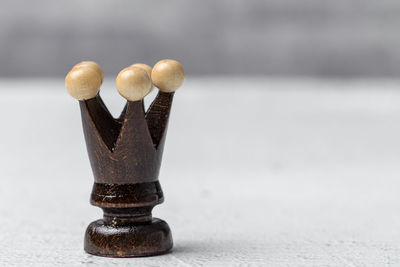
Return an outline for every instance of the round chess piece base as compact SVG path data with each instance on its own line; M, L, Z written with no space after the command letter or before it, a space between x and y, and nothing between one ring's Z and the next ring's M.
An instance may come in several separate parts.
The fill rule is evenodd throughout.
M87 253L99 256L110 257L139 257L161 255L169 252L172 248L173 244L171 232L169 226L165 221L155 218L148 221L141 222L126 220L122 223L115 218L110 220L106 219L102 219L92 222L88 227L85 234L84 248Z

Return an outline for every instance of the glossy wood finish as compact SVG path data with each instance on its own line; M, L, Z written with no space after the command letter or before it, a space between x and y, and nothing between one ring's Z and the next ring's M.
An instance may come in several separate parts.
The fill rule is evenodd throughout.
M91 204L102 208L104 212L104 218L90 224L85 234L85 251L95 255L115 257L129 257L157 255L168 252L172 247L172 236L167 223L159 219L153 219L151 213L153 207L163 202L164 198L158 179L170 110L173 98L173 93L159 92L149 109L145 112L142 100L132 102L128 101L119 118L113 118L101 99L99 95L91 99L80 102L82 121L87 148L95 182L91 196Z

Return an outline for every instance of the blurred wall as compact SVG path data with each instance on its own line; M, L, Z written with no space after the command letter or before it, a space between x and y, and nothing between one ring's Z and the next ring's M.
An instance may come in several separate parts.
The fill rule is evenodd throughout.
M124 67L136 62L155 63L158 59L173 58L182 61L188 74L196 75L214 75L227 74L341 76L400 76L400 0L337 0L333 1L323 0L236 0L200 1L178 0L159 1L115 0L70 0L66 1L40 0L30 1L2 0L0 12L0 76L63 76L72 65L84 59L96 60L103 67L106 75L115 75Z

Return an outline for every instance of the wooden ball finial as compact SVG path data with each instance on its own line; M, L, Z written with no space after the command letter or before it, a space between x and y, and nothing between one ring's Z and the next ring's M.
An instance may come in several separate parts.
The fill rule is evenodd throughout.
M136 67L127 67L121 71L118 75L116 79L116 86L118 91L120 95L129 101L135 101L142 100L151 90L152 85L151 80L149 76L146 71L142 68Z
M104 74L101 68L96 62L90 61L84 61L75 65L72 69L74 69L82 67L88 67L92 68L99 74L101 78L101 82L103 82L104 78Z
M177 61L169 59L165 59L158 62L156 64L153 68L152 72L151 77L153 84L157 87L163 92L169 92L171 93L176 91L183 83L185 76L184 70L181 64Z
M101 76L91 67L85 67L84 66L77 68L73 68L67 75L65 79L65 85L68 92L72 97L78 100L85 100L90 99L96 96L99 91L101 83Z
M136 63L130 66L131 67L136 67L144 69L147 73L150 78L151 76L152 69L151 66L148 65L143 63Z
M130 66L131 67L136 67L144 69L147 73L151 80L151 75L152 69L149 65L142 63L136 63ZM151 88L150 92L154 87L152 83Z

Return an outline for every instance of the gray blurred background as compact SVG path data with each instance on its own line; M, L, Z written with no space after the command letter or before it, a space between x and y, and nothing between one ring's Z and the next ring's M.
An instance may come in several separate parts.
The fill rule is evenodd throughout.
M80 1L75 0L63 1L41 0L30 1L3 0L0 12L0 76L7 77L23 76L32 77L63 76L76 63L82 60L95 60L102 66L106 75L115 75L124 67L136 62L152 64L163 58L173 58L181 61L189 75L255 75L345 77L397 77L400 73L400 0L369 1L365 0L337 0L333 1L311 0L266 0L262 1L250 0L189 1L185 0L153 1L92 0Z

